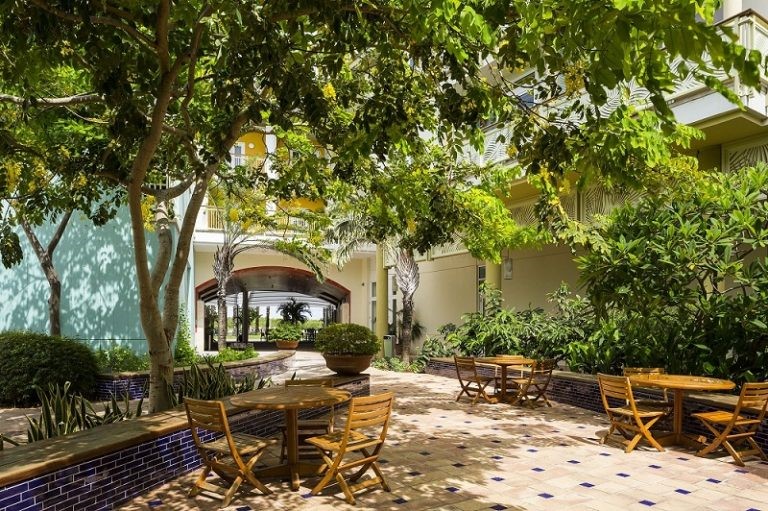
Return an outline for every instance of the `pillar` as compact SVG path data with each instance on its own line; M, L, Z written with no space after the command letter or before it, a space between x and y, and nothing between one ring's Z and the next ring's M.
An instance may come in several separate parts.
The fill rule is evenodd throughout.
M485 261L486 268L486 272L485 281L487 285L491 285L497 289L502 291L502 268L500 263L496 263L491 261Z
M249 339L249 324L250 320L249 309L249 292L245 289L242 293L242 342L247 343Z
M385 264L383 246L378 245L376 255L376 314L375 333L378 339L382 339L388 332L388 302L389 298L388 281L388 273Z

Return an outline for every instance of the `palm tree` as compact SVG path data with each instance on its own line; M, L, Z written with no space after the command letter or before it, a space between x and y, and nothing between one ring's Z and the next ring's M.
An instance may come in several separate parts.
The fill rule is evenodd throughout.
M309 305L304 302L299 302L294 298L290 298L289 301L282 303L277 310L281 315L284 322L285 321L293 324L306 322L312 314Z

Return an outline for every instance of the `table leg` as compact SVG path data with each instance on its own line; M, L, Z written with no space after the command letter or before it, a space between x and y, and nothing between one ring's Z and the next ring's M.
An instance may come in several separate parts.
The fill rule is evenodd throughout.
M502 384L501 395L501 401L506 403L507 399L507 369L508 369L506 365L501 365L501 380Z
M290 472L291 488L294 491L298 491L300 484L298 460L298 410L294 409L285 409L286 419L287 451L287 460Z
M674 389L673 425L673 434L675 443L679 445L683 443L683 403L684 393L683 389Z

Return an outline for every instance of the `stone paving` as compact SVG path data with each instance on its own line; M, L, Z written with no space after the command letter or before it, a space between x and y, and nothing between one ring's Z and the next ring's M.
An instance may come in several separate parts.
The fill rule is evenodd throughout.
M544 510L553 509L596 510L637 509L742 511L768 509L768 464L754 459L744 469L732 464L730 456L713 459L698 458L688 450L668 450L663 453L644 447L626 455L618 442L599 445L597 438L608 430L605 416L558 403L552 408L525 408L479 403L473 406L467 398L456 404L457 381L432 375L392 373L371 369L371 393L392 389L396 394L395 410L387 442L382 452L382 468L393 491L385 492L379 487L356 494L357 506L347 505L335 486L327 489L323 494L313 497L308 493L317 479L305 480L298 492L291 492L285 482L267 481L274 495L240 494L226 510L243 511L264 509L309 510L354 509L361 510ZM121 506L121 510L155 510L218 509L218 501L201 495L189 500L185 494L195 476L193 472ZM299 377L307 377L320 371L318 363L311 370L299 369ZM275 461L265 456L266 464Z

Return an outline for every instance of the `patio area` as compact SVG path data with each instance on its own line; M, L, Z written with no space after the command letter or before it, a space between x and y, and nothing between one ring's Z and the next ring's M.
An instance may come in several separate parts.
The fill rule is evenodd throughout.
M482 403L472 406L467 398L456 404L454 399L459 387L455 379L431 375L387 372L371 369L371 394L391 389L396 393L395 410L384 450L382 468L392 489L391 494L377 488L357 494L357 506L346 505L340 492L334 495L335 485L314 498L308 493L317 479L304 480L300 491L291 493L286 482L266 481L275 494L266 497L257 494L239 495L227 509L242 511L268 508L320 510L343 509L410 510L434 509L447 510L507 509L522 510L571 508L588 510L643 509L678 510L685 509L742 510L768 509L768 464L752 459L743 469L733 464L730 455L717 459L698 458L691 451L667 449L663 454L644 446L627 455L617 443L600 446L597 438L607 430L606 416L556 402L554 408L525 408ZM190 500L185 495L196 475L196 471L122 505L121 510L152 510L218 509L218 501L202 495ZM308 377L325 372L308 352L297 363L298 377ZM261 460L268 464L275 462L279 449L274 449Z

